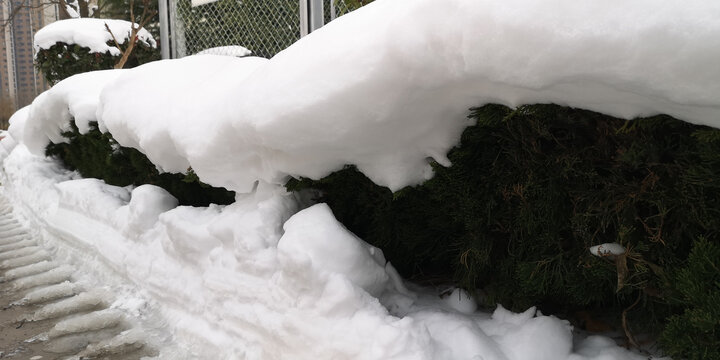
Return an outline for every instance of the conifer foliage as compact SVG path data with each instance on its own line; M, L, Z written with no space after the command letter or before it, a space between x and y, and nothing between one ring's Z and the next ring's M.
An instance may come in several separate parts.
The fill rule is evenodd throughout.
M633 332L654 330L673 314L665 333L681 332L694 341L679 346L674 336L664 336L666 350L677 356L694 358L719 348L717 311L720 307L717 257L700 260L698 252L716 249L720 224L720 131L661 116L626 121L596 113L552 105L530 105L513 110L503 106L490 105L472 110L471 117L478 122L463 133L460 145L450 152L451 168L435 165L435 177L419 186L405 188L395 194L374 184L351 166L317 181L302 179L288 182L288 189L318 189L319 200L329 203L338 219L363 239L383 249L386 256L404 276L426 283L454 282L472 291L483 290L488 305L499 303L519 311L537 303L545 311L569 315L581 309L607 309L616 314L616 327L624 329L631 343ZM628 250L620 256L594 257L588 250L592 245L618 243ZM698 321L707 315L710 323Z
M97 70L112 69L121 57L122 55L113 56L110 52L102 53L96 52L92 52L90 48L81 46L76 44L67 44L62 42L58 42L47 49L39 49L35 62L36 66L47 80L53 84L73 75L80 73ZM158 50L150 47L138 41L133 52L125 66L126 68L137 66L160 58ZM128 42L120 45L120 51L124 52ZM115 46L114 43L109 42L108 45Z
M80 134L73 121L72 129L62 134L68 139L68 143L50 144L46 149L46 155L58 158L68 169L76 170L84 177L101 179L111 185L122 186L133 185L152 184L163 188L178 199L180 205L205 206L211 203L220 204L228 204L234 202L234 193L222 188L215 188L201 182L191 169L185 174L160 173L144 154L134 149L120 146L109 133L103 133L98 130L97 123L91 123L91 130L86 134Z

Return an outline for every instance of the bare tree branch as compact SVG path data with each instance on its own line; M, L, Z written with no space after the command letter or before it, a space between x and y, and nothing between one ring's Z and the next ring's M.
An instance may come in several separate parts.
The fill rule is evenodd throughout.
M8 15L3 17L0 21L0 30L4 30L6 26L10 25L19 12L25 9L29 10L38 9L43 9L59 5L61 0L42 0L34 3L32 0L23 0L19 3L13 3L12 0L0 0L0 8L4 9L8 7L7 5L11 5L12 10Z
M111 36L114 42L115 46L119 49L120 49L120 45L107 23L105 23L105 27L108 33L110 33Z
M130 10L131 32L128 41L128 45L119 61L115 64L115 69L119 69L123 68L133 51L138 40L138 34L141 29L150 22L157 12L155 10L148 12L150 5L150 0L143 0L143 11L140 19L140 23L135 23L134 10L134 0L130 0Z

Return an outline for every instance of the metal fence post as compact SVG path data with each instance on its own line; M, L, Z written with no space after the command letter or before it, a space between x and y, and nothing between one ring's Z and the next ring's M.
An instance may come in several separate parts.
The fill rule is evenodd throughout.
M309 13L309 7L308 0L299 0L299 10L300 32L300 36L303 37L309 34L310 30L309 21L310 18Z
M320 28L324 25L324 0L310 0L310 32L314 31Z
M168 6L168 0L158 0L158 6L160 25L160 37L161 55L162 59L170 59L170 50L169 31L170 23L169 25Z
M311 32L318 29L324 25L324 5L323 0L300 0L300 5L299 9L300 17L300 26L301 38L307 35Z

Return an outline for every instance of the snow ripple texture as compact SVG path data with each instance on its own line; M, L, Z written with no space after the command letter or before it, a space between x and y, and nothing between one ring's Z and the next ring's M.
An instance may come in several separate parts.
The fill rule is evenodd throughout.
M119 309L109 308L114 296L105 289L85 289L75 281L76 268L68 264L59 263L52 260L54 254L41 246L12 215L12 206L0 197L0 308L0 327L2 334L0 338L0 358L17 359L121 359L126 360L152 357L157 352L146 342L147 336L141 328L134 327L131 316Z

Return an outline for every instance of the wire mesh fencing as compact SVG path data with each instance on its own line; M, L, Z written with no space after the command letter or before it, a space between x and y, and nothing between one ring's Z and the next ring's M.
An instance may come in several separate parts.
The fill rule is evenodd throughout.
M170 22L172 38L173 57L177 58L202 52L221 55L242 56L248 55L244 49L250 50L253 55L269 58L291 45L301 37L300 25L300 0L223 0L192 6L191 0L170 0ZM326 23L361 6L363 2L356 0L323 0L324 17Z

